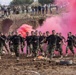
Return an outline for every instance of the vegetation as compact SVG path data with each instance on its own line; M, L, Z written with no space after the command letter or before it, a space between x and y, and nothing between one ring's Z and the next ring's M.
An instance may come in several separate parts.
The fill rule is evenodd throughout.
M17 5L26 4L30 4L34 1L32 0L13 0L11 3L11 5ZM53 3L55 1L53 0L39 0L40 3L43 4Z

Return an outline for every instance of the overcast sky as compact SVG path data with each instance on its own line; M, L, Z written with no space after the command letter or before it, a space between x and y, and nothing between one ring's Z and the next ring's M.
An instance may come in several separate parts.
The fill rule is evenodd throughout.
M0 4L4 5L8 5L12 0L0 0Z

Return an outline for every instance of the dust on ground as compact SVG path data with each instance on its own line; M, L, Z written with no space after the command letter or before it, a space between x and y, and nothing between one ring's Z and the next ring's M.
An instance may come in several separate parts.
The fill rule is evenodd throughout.
M53 61L42 60L38 60L34 61L32 57L28 58L25 57L25 55L21 55L20 57L20 61L18 62L17 62L15 57L11 57L10 55L6 55L2 56L2 59L0 61L0 75L76 75L76 65L75 64L71 65L61 65L57 64ZM54 60L60 60L60 58L54 58ZM67 59L71 59L73 57L67 57ZM76 63L76 58L74 58L74 63Z

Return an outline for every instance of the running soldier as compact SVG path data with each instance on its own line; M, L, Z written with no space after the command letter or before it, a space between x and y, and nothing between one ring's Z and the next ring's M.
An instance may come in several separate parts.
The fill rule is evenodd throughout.
M21 38L17 32L15 32L13 36L11 38L13 44L13 48L16 56L17 57L17 61L19 61L19 47L21 39Z
M63 40L59 35L59 33L57 33L57 37L56 48L56 52L57 50L60 54L62 59L63 56L62 49L62 47Z
M27 45L27 46L26 50L27 49L26 51L27 57L33 55L32 54L31 43L32 36L29 36L29 31L28 33L27 31L25 40ZM29 54L30 52L30 55Z
M48 51L50 55L50 58L53 58L54 54L54 50L56 49L56 45L57 39L55 30L52 30L52 35L48 36L46 40L47 42L48 40Z
M45 42L43 42L45 38L45 37L40 30L39 35L39 49L43 56L44 54L44 50L42 48L44 44L43 43Z
M10 34L9 32L8 39L7 37L9 48L12 56L13 55L14 55L13 43L11 39L13 35L13 32L11 32Z
M3 48L4 48L4 46L8 53L9 51L6 44L7 38L3 33L1 33L1 37L4 39L3 42ZM6 50L2 50L4 51Z
M45 57L49 56L48 55L48 49L49 39L48 39L50 35L49 31L46 31L46 36L44 42L46 45L47 43L47 48L45 49L47 49L45 53Z
M74 39L70 31L68 34L67 42L66 53L66 57L68 54L68 49L71 49L69 50L73 53L73 57L75 54L73 49L74 45Z
M2 52L5 39L2 37L1 32L0 33L0 60L1 58Z
M37 31L35 31L32 39L33 51L32 49L33 53L33 56L36 57L38 53L39 45L39 37L37 33Z
M20 47L23 55L24 51L25 43L25 39L20 35L22 34L19 34L20 40Z

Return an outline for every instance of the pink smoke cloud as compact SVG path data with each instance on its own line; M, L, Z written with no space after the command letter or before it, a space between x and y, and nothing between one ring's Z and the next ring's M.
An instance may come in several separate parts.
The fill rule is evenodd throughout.
M60 8L63 7L65 8L64 12L61 12L63 13L56 15L58 16L53 16L49 18L48 18L44 21L43 25L37 28L38 30L44 32L49 31L51 33L52 30L56 30L56 32L61 32L66 38L67 36L68 31L69 32L73 32L71 33L76 34L76 0L56 0L55 4ZM64 52L65 53L66 48L64 47L63 53ZM75 52L76 52L76 51L75 50Z
M64 36L65 35L69 32L69 31L73 33L74 35L76 32L75 33L76 29L76 0L56 0L55 4L56 2L56 6L57 4L59 8L60 7L62 6L65 7L66 11L67 9L67 13L64 9L65 12L63 12L60 14L56 16L51 16L53 17L48 18L44 21L43 26L36 28L39 30L44 32L47 31L51 32L52 30L56 30L58 32L62 32Z
M26 32L27 32L31 33L29 32L33 31L32 26L25 24L24 24L17 30L18 32L18 33L22 35L22 37L26 38L24 37L26 37Z

